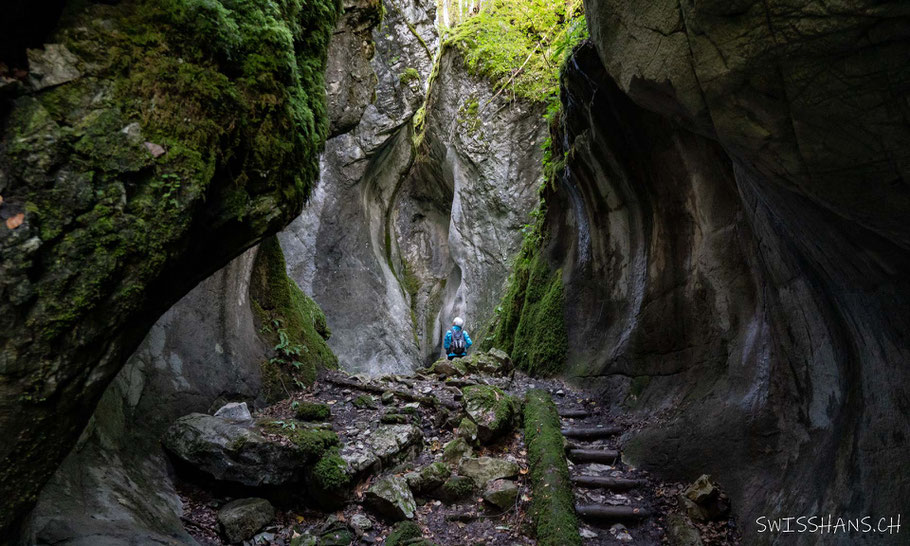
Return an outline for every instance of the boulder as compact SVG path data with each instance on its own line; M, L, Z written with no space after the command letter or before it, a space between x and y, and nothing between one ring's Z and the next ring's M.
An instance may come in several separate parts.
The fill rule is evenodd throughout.
M357 513L350 517L350 523L356 534L359 536L373 528L373 522L364 514Z
M728 497L713 483L708 475L702 475L692 484L686 488L680 496L680 502L690 517L694 520L703 522L720 520L726 518L730 511L730 502Z
M437 488L441 486L451 474L450 469L444 464L440 462L435 462L421 468L419 471L407 473L405 476L408 485L415 494L420 494Z
M236 401L225 405L215 412L213 416L232 421L249 421L253 419L247 406L246 402L237 403Z
M667 518L666 530L671 543L675 546L703 546L699 531L689 523L685 517L676 513L671 513Z
M347 472L351 475L356 475L373 468L377 468L404 457L413 445L419 442L422 437L422 433L418 427L408 424L396 424L392 425L381 425L371 432L364 441L346 444L342 449L340 455L347 465Z
M269 501L261 498L246 498L232 501L227 504L218 511L217 518L221 531L228 542L233 543L244 541L252 537L275 517L275 510Z
M465 409L470 419L477 425L480 442L486 443L495 440L510 431L514 426L519 406L518 402L511 396L506 394L499 388L488 385L465 386L463 390Z
M503 479L497 479L488 482L484 490L483 497L484 500L502 510L510 509L514 505L518 495L518 488L514 481Z
M352 403L356 408L361 409L375 409L377 406L375 399L370 395L365 394L357 397L353 399Z
M284 445L277 441L266 438L249 424L240 424L218 417L196 413L179 418L166 432L163 439L164 447L175 457L216 479L251 486L281 486L299 482L303 478L304 460L297 445Z
M459 438L470 444L477 444L479 435L478 425L466 417L461 420L458 426L457 434Z
M416 503L406 480L396 476L391 476L379 480L367 490L365 500L367 505L377 513L387 518L395 520L413 519L416 508Z
M518 464L512 461L487 457L464 459L458 467L458 473L464 476L471 478L476 486L481 488L486 486L487 482L503 478L511 478L515 477L519 474L520 468Z
M460 377L467 375L468 371L462 359L455 359L451 360L445 359L440 359L431 366L428 371L443 379L451 377Z
M77 67L78 59L62 44L45 44L43 50L33 49L26 50L29 63L29 81L34 90L39 90L63 84L80 78L82 74Z
M433 492L433 496L441 499L446 502L456 502L470 497L474 489L474 481L468 477L459 475L455 475L448 479L440 488Z
M512 371L513 367L513 363L508 354L495 348L485 353L475 353L467 360L466 364L469 371L473 373L482 373L494 375L505 375Z
M444 445L442 459L445 463L457 466L463 458L472 456L473 452L471 447L463 437L457 437Z
M299 402L297 406L294 409L296 418L303 421L327 421L331 419L331 410L329 406L323 403L303 402Z

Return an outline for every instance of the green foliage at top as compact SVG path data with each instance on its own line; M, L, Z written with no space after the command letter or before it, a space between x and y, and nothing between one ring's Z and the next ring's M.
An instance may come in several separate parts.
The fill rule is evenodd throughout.
M580 546L582 542L575 513L572 486L564 452L564 445L560 419L553 401L544 390L533 389L527 392L524 406L525 440L527 447L530 471L531 499L530 513L534 523L538 544L542 546Z
M273 236L261 242L252 271L250 285L251 303L260 326L260 331L274 346L275 356L263 363L263 384L267 399L274 401L287 396L292 388L311 385L315 380L317 370L323 368L337 368L337 358L325 342L330 336L325 316L317 304L302 292L295 282L287 276L284 256L277 238Z
M470 70L488 77L501 89L505 89L516 95L533 101L548 102L555 100L558 93L558 81L560 68L572 48L588 36L581 0L558 1L550 0L494 0L482 8L479 13L466 19L453 28L446 42L459 46Z

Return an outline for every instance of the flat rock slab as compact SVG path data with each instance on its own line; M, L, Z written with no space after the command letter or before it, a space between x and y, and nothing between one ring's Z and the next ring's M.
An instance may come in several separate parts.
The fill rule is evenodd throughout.
M471 478L477 487L484 488L488 482L503 478L511 478L515 477L519 474L520 468L518 464L507 460L488 457L473 458L465 459L459 464L458 474Z
M252 417L247 405L246 402L237 403L233 402L225 405L215 412L214 416L233 421L251 421Z
M396 476L391 476L378 481L367 490L365 501L376 513L390 519L395 520L413 519L416 511L416 503L406 480Z

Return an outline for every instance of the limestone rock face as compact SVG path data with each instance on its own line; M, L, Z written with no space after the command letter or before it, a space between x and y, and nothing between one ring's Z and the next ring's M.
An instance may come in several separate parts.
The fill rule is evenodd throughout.
M198 13L203 4L180 0L172 4L141 0L134 2L84 2L69 10L45 44L28 53L31 85L6 88L0 112L0 196L0 436L0 535L34 504L40 490L73 447L103 393L159 316L203 279L267 235L279 230L298 214L318 172L318 152L329 129L324 103L325 46L335 25L335 1L307 2L305 9L273 10L253 2L228 11L216 21ZM270 40L257 33L263 21L287 39Z
M565 176L546 194L549 241L542 252L553 270L562 269L568 342L568 374L646 416L660 410L668 421L630 436L624 441L624 459L679 480L709 472L726 490L746 534L757 516L779 510L798 512L810 504L819 513L897 513L908 485L879 470L907 465L907 437L894 434L894 423L907 422L908 367L908 347L902 340L910 324L910 233L907 213L908 125L883 120L904 118L908 69L907 15L894 3L852 1L821 15L811 2L649 2L646 7L610 0L590 0L587 15L594 45L580 49L564 74L564 113L555 153L568 152Z
M408 370L433 362L440 352L442 335L456 313L466 317L471 335L480 334L502 291L510 257L517 251L522 237L520 231L537 202L542 142L546 138L541 106L495 98L490 82L469 74L457 52L449 49L436 58L439 40L434 27L435 4L426 0L383 4L386 16L372 34L375 45L370 62L375 78L337 75L339 94L375 92L376 100L365 108L355 126L347 119L328 143L322 159L320 183L305 211L281 236L290 275L325 310L333 336L329 344L348 371L378 375ZM330 106L335 84L330 78Z

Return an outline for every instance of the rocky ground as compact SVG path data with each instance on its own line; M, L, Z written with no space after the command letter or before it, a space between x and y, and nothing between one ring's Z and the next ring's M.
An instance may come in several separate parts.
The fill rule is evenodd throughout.
M444 362L410 376L390 376L372 379L325 371L311 389L249 415L245 404L230 404L212 416L193 414L180 419L165 435L164 443L176 463L187 531L203 545L238 543L300 546L366 544L512 545L537 544L529 506L535 492L531 490L528 459L521 426L521 404L525 393L533 388L549 391L562 416L569 459L577 448L605 452L618 449L618 436L595 433L593 439L572 437L573 429L589 436L611 424L631 425L604 411L598 403L557 380L533 379L513 370L505 354L490 353L452 363ZM725 512L705 515L697 503L683 500L684 484L661 483L617 460L569 463L571 475L635 480L635 487L619 492L575 486L575 501L582 520L579 530L585 544L737 544L734 525ZM627 506L639 511L631 517L585 517L583 507ZM704 480L701 496L716 499L718 490ZM699 519L717 519L712 523L694 523Z

